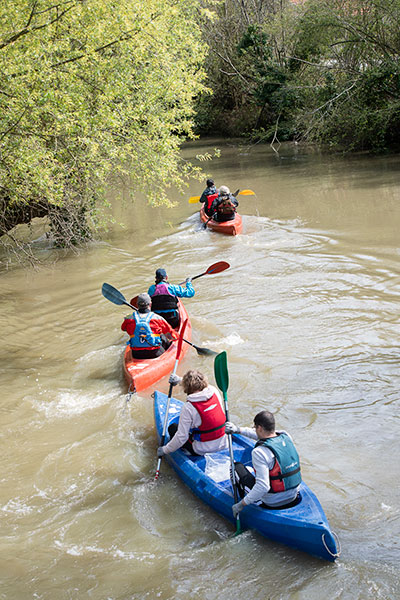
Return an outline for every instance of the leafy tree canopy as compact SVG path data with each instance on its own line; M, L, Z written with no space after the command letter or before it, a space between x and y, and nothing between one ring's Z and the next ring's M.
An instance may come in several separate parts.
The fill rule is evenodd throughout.
M211 50L207 58L207 68L213 96L200 98L198 126L204 131L221 131L230 134L252 134L254 139L268 140L273 144L278 140L292 139L316 142L335 149L380 151L387 148L398 148L400 144L400 38L399 34L400 0L267 0L225 0L218 13L218 20L211 25L208 37Z
M173 185L181 186L185 178L193 173L194 168L180 159L179 150L182 140L192 137L193 100L198 93L204 90L202 65L205 52L197 22L198 14L191 0L3 0L0 4L0 202L1 206L0 235L6 233L17 222L42 213L48 215L58 241L69 246L89 236L96 224L99 209L103 201L101 191L109 175L129 175L133 188L145 191L151 202L167 202L166 187Z

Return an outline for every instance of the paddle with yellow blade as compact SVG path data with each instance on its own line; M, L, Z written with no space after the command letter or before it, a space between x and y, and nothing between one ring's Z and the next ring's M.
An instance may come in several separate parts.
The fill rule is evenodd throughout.
M255 192L249 189L244 189L246 190L241 190L240 192L233 194L236 198L237 195L244 196L256 195ZM191 197L190 197L188 202L193 204L198 202L200 200L200 196L193 196Z

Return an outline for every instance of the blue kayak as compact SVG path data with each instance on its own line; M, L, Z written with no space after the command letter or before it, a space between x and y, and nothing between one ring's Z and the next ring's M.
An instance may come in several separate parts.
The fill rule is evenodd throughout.
M266 509L253 504L244 508L240 514L241 529L253 529L270 539L329 561L334 561L339 555L335 539L323 510L317 498L303 481L300 488L301 500L296 506L284 509ZM232 506L234 502L232 489L229 473L230 461L228 448L220 452L201 456L191 456L181 449L164 457L184 482L196 495L218 513L233 523L236 523L232 513ZM241 435L232 435L234 457L235 461L251 466L251 452L254 447L254 441ZM167 403L167 395L155 390L154 397L154 414L158 440L161 439ZM184 402L171 397L168 418L168 425L179 420L179 415ZM167 432L166 443L169 438Z

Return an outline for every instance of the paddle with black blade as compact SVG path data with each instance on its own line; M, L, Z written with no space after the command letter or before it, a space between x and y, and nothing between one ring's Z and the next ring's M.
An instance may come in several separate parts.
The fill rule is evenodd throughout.
M228 263L224 261L220 261L220 262L215 263L212 265L204 272L191 278L192 281L201 277L205 275L215 274L223 271L229 268L230 267L229 263ZM183 285L186 281L179 283L179 285Z
M165 441L169 410L170 402L172 395L173 386L174 385L170 384L167 401L167 405L165 415L163 426L162 435L160 443L160 446L164 446ZM182 345L184 332L188 321L188 318L183 323L179 337L176 354L176 358L172 374L175 375L179 361ZM158 457L157 466L154 480L158 480L162 457Z
M203 228L206 229L208 223L213 219L216 214L217 213L213 213L213 215L211 215L207 221L203 223ZM233 197L236 197L239 193L239 189L232 194Z
M223 393L225 410L226 421L229 421L228 403L227 396L227 392L229 385L229 377L227 365L227 355L225 350L215 357L214 364L214 372L216 381L219 388ZM237 487L235 479L235 471L233 450L232 443L232 436L228 434L228 442L231 466L231 481L233 489L234 499L235 504L239 501ZM241 534L240 518L238 513L236 516L236 534Z
M103 283L102 288L102 295L108 300L117 305L126 305L133 309L133 310L137 311L138 309L127 301L121 292L111 285L107 283ZM195 348L199 355L210 356L215 356L217 353L207 348L200 347L185 339L183 341Z

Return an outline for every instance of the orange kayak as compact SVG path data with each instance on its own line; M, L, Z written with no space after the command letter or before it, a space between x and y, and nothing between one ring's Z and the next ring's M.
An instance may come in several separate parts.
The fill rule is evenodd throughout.
M237 235L241 233L243 228L241 215L236 212L235 215L235 219L233 220L222 222L218 222L212 219L208 220L209 218L206 214L203 206L200 211L200 217L202 222L207 224L207 226L210 230L228 235Z
M161 356L151 359L136 359L132 358L129 345L126 346L124 357L124 372L125 378L129 385L129 391L136 392L142 391L156 382L166 375L172 372L176 358L177 342L173 342L169 348ZM183 305L179 300L179 308L180 320L181 326L188 317L188 313ZM185 331L184 338L191 342L191 332L192 330L190 320L188 320ZM179 360L180 362L188 350L189 344L183 342Z

